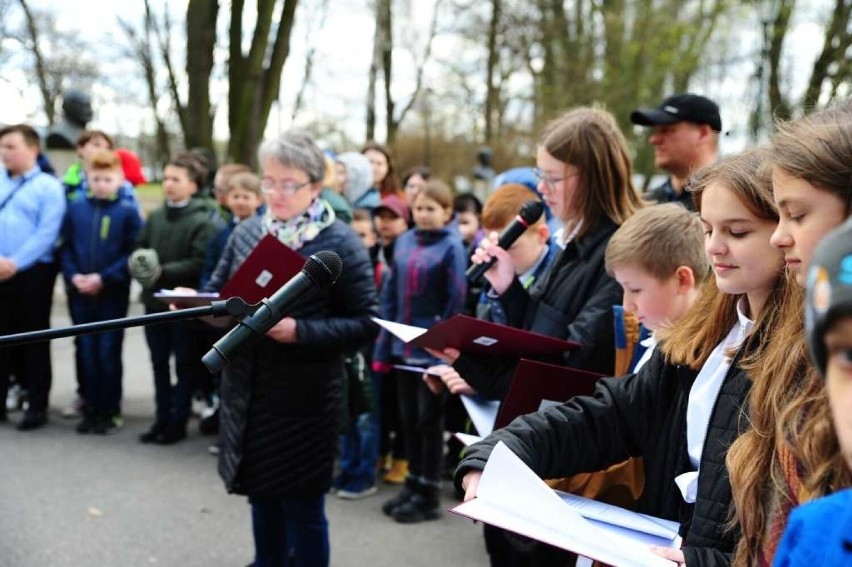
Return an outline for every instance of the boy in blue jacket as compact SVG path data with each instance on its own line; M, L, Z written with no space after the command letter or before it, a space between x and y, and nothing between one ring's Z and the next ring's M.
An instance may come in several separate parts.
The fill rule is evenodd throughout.
M64 221L61 257L61 266L66 285L72 321L77 324L120 318L128 315L130 280L127 263L142 222L138 209L130 202L117 196L124 181L120 159L112 150L101 150L92 154L85 164L88 189L86 196L70 204ZM80 336L76 344L77 367L85 406L84 418L77 427L77 433L107 434L116 432L121 425L120 406L122 391L122 353L123 329Z
M852 469L852 219L827 236L818 246L812 259L807 282L806 329L811 356L817 368L826 381L827 393L841 452L848 466ZM797 508L792 513L773 564L780 567L823 565L852 565L852 489L845 489Z

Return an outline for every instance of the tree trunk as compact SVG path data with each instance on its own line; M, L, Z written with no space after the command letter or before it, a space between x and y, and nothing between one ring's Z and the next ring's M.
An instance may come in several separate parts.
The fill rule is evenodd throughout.
M779 119L785 120L791 118L792 112L789 101L784 96L780 83L780 71L781 53L785 37L789 27L790 18L795 4L795 0L778 0L778 8L770 32L768 93L771 113Z
M214 51L216 40L216 25L219 7L218 1L206 0L190 0L187 9L186 23L187 43L186 69L188 82L188 95L186 107L186 120L185 143L188 148L202 147L213 151L213 111L209 93L210 81L214 60Z
M393 145L395 139L397 126L395 119L395 102L391 94L393 61L392 56L393 41L392 30L392 11L391 0L378 0L380 8L378 23L382 28L382 43L380 47L384 86L385 102L386 144Z
M850 14L852 14L852 4L847 0L836 0L831 19L826 30L822 51L814 63L810 79L802 100L802 106L806 112L818 104L824 82L830 78L829 69L832 63L845 61L848 66L848 60L845 55L852 45L852 31L850 31Z
M499 90L494 83L495 72L499 59L497 39L501 16L501 0L492 0L491 20L489 24L487 48L488 52L486 66L486 96L484 113L485 119L484 142L486 146L490 146L493 140L499 104Z
M229 124L231 136L227 153L233 160L253 166L257 164L256 152L264 132L272 104L278 97L282 69L289 52L289 44L298 0L284 0L274 33L274 41L270 51L269 39L272 34L273 13L276 5L276 0L257 0L257 20L248 55L244 55L241 49L243 0L233 0L232 5L229 54Z
M55 97L57 93L52 92L49 86L45 60L41 50L39 29L32 12L26 0L19 0L25 15L27 31L32 43L33 55L35 59L36 75L40 92L42 96L44 109L48 122L49 126L54 126L56 119Z

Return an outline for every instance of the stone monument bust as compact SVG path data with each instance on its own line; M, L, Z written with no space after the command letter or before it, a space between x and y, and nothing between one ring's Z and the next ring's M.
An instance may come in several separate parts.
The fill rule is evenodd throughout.
M49 130L45 142L47 149L75 149L77 139L93 116L91 99L88 94L78 90L69 90L64 93L62 106L63 114L63 120Z

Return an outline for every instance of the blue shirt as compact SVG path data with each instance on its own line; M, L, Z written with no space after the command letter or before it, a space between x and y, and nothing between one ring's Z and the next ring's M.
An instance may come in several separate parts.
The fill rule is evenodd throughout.
M5 169L0 169L0 257L10 258L16 265L19 272L25 270L40 262L50 262L53 258L53 253L61 227L66 207L66 201L62 184L55 178L43 172L36 166L21 176L11 177Z

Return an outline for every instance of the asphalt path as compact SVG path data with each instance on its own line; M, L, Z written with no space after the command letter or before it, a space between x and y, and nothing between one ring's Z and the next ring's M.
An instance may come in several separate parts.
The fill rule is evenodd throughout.
M213 439L200 435L193 420L188 439L172 447L140 445L136 437L150 425L153 414L153 389L149 359L142 328L127 330L124 348L124 427L118 434L107 437L75 434L75 421L61 419L60 412L74 397L75 382L72 338L52 341L54 378L49 425L33 432L19 432L13 427L20 414L11 413L9 423L0 423L0 567L161 566L245 566L251 562L253 551L248 504L244 498L227 494L216 472L216 460L207 450ZM378 494L364 500L347 502L328 495L326 508L330 523L332 566L487 566L480 526L446 512L440 520L413 525L398 525L381 514L380 504L397 490L384 485ZM54 303L53 327L69 325L64 298L59 288ZM453 502L449 487L445 487L443 503L448 508ZM142 313L137 302L131 314Z

